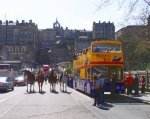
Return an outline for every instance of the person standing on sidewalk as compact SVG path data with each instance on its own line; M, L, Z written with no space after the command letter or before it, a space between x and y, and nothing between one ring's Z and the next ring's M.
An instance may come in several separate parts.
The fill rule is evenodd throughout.
M99 95L100 97L99 93L100 81L99 82L98 77L96 73L93 73L93 81L94 79L93 86L94 98L94 102L93 106L94 106L98 105L99 101L98 103L99 99Z
M115 94L116 86L116 78L114 74L112 72L112 75L110 77L110 88L111 94Z
M140 80L141 84L141 93L145 93L145 77L143 75Z
M139 79L137 74L135 74L134 81L135 82L134 85L135 94L133 95L138 96L139 94Z
M98 100L98 105L104 103L105 102L104 93L104 78L103 74L99 74L98 77L100 83L99 96L99 100L98 98L99 102Z
M132 96L132 90L135 82L134 81L132 74L129 72L126 76L124 80L124 84L127 89L127 95L131 94Z

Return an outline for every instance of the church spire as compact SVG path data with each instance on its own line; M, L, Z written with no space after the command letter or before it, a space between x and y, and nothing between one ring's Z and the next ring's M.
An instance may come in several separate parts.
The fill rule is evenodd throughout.
M60 24L57 19L57 18L56 16L56 21L57 22L53 23L53 28L60 28Z

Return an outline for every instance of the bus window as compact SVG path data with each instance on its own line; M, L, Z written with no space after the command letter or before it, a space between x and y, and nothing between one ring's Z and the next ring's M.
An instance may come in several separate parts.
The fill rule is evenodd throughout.
M90 72L91 74L90 69L90 67L88 67L87 70L87 76L86 76L89 80L91 77Z
M94 73L99 74L99 73L103 74L104 78L107 79L108 77L108 71L107 73L108 67L104 66L93 66L92 69L92 75Z
M12 76L14 75L12 74L13 72L13 70L11 70L11 65L9 64L0 64L0 76L9 76L7 75Z
M8 64L0 64L0 70L6 70L10 71L10 65Z
M116 80L121 81L123 78L123 72L122 74L123 70L121 67L111 66L113 67L108 67L109 78L110 80L110 77L113 73L116 78Z
M122 45L114 44L93 44L92 49L92 51L96 53L99 52L121 52L122 51L121 46Z
M75 78L79 78L80 74L80 70L78 69L74 71L74 76Z
M117 80L121 81L122 79L123 81L123 68L119 67L117 67L117 75L118 73L117 77L118 75Z

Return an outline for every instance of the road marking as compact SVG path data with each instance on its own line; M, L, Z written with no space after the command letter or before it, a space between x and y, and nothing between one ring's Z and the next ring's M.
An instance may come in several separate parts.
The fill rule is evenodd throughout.
M4 100L0 100L0 103L5 101L6 100L8 99L2 99Z
M21 91L19 92L18 93L11 96L7 98L0 100L0 104L1 103L13 97L18 95L22 92L24 91Z
M11 107L3 113L0 115L0 119L1 118L11 110L22 100L22 98L18 101L16 102L18 103L16 103ZM22 92L17 93L16 95L20 93Z

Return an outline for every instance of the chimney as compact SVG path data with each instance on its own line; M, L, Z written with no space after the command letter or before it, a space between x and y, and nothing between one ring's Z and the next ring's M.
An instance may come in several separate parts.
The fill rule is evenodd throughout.
M32 20L29 20L29 23L32 23Z
M19 23L18 19L17 21L16 19L16 25L20 24Z
M22 20L22 23L25 23L25 20Z

